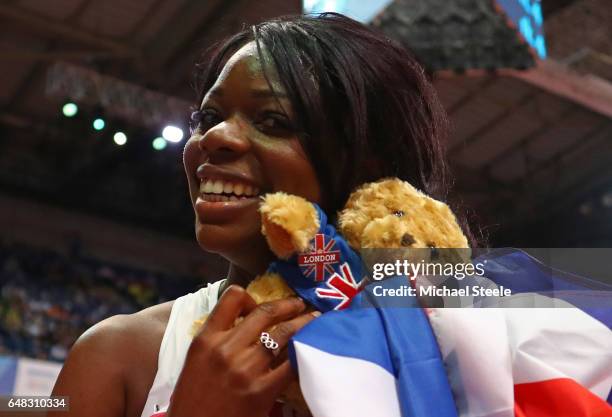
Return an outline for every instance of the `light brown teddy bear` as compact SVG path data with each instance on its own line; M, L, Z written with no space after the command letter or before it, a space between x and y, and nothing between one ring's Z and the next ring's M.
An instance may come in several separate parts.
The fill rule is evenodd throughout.
M371 248L393 248L404 249L424 248L428 250L432 248L468 248L468 243L454 215L447 205L435 200L420 192L407 182L390 178L360 186L351 194L346 205L339 215L339 231L356 251ZM272 251L281 259L287 259L309 249L320 225L318 216L314 205L300 197L280 192L266 195L263 199L260 208L262 219L262 231ZM252 281L246 289L258 304L294 296L294 292L278 273L265 273ZM284 399L300 409L306 409L298 384L292 384L284 394ZM456 262L465 258L465 252L459 251L455 254L445 251L443 256L455 258L447 260ZM206 316L194 323L194 333L205 322ZM392 252L394 256L412 256L403 252Z
M353 248L360 251L361 256L387 256L396 259L409 259L415 262L420 259L432 262L468 262L470 257L469 244L451 209L445 204L426 195L415 188L410 183L394 178L388 178L376 182L364 184L352 193L339 216L339 230ZM363 251L363 249L384 249L388 250L384 251ZM388 249L398 249L393 252Z

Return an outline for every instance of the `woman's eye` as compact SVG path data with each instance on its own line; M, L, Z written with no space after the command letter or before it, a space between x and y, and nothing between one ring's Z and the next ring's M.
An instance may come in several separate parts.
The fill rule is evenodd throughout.
M209 129L217 124L221 121L220 117L217 111L213 109L204 109L195 111L191 115L191 127L192 133L196 131L205 132Z
M292 130L292 126L290 121L287 116L283 115L279 113L275 113L269 112L270 113L265 113L258 123L256 123L257 128L264 133L268 133L272 135L281 136L284 134L290 133Z

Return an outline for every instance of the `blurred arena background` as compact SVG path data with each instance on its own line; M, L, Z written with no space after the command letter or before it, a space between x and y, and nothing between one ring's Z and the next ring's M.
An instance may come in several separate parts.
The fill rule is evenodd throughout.
M143 0L133 1L53 0L4 0L0 6L0 394L47 394L71 345L89 326L111 315L131 313L195 290L207 280L216 280L225 273L224 261L198 250L193 234L193 219L181 163L182 147L188 134L189 108L194 105L193 74L201 52L215 41L247 25L280 15L314 11L340 11L374 26L411 48L430 74L454 125L448 147L456 182L453 197L482 229L491 246L538 247L612 247L612 5L609 0L380 0L369 1L221 0Z

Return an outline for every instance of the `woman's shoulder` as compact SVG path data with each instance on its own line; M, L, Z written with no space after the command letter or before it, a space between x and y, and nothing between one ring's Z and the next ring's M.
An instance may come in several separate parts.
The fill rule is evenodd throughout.
M170 319L173 307L176 303L180 303L180 308L191 307L195 310L210 309L215 304L219 288L223 281L221 280L178 298L177 300L173 300L152 306L132 314L115 315L99 322L86 331L76 343L88 345L106 354L119 353L127 362L130 358L123 355L125 348L132 352L138 350L154 350L156 357L167 325Z
M132 314L122 314L109 317L92 326L80 336L68 356L87 358L103 357L111 361L109 365L117 367L128 379L145 371L154 373L157 367L159 350L165 331L170 319L173 307L178 302L182 310L189 307L196 312L203 308L209 309L214 303L220 282L218 282L186 295L177 299L152 306ZM210 298L215 291L214 297Z
M96 324L82 334L75 346L85 350L84 355L105 357L121 370L122 376L128 384L138 384L139 381L133 379L149 379L153 377L157 367L158 354L162 339L174 304L174 300L149 307L136 313L112 316Z
M133 314L112 316L96 324L82 334L72 348L59 376L53 391L53 395L69 395L80 400L71 401L71 415L139 416L157 368L157 358L161 342L172 307L173 301L154 306Z
M161 339L170 315L174 300L152 306L132 314L125 314L112 316L94 325L81 335L77 343L95 346L97 350L101 350L108 354L116 350L121 351L123 347L130 346L131 350L142 341L149 341L158 337Z
M122 369L127 370L128 375L133 375L130 368L135 364L143 365L143 359L146 368L156 368L159 349L174 306L178 303L182 312L186 308L196 311L210 309L216 302L217 294L223 279L179 298L149 307L132 314L125 314L112 316L94 325L80 336L75 346L78 350L84 350L93 355L99 354L114 359L119 363L123 363Z

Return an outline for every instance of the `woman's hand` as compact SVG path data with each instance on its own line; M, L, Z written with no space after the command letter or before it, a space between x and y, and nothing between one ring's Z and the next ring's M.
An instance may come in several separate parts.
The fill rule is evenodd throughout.
M309 314L301 314L305 308L304 302L298 298L286 299L257 305L243 288L231 285L225 292L217 305L211 313L199 334L194 339L187 354L185 364L176 386L167 415L173 417L223 416L228 417L263 417L267 415L279 395L295 377L287 359L273 367L276 358L274 353L258 343L261 332L275 326L270 335L279 345L279 351L285 347L290 337L316 316ZM235 320L242 315L246 317L234 328Z

